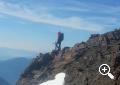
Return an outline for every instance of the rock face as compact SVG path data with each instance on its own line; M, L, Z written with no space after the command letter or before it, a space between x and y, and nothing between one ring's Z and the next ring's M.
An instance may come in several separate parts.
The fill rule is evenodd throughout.
M41 54L35 58L28 68L26 68L25 72L22 74L16 85L37 85L51 79L53 79L56 74L61 72L65 72L66 74L65 81L65 85L120 85L120 30L114 30L116 31L109 32L101 35L97 34L92 35L87 42L78 43L73 46L72 48L66 47L62 50L60 52L54 51L50 53L42 54ZM101 64L108 64L111 68L111 73L116 77L114 78L116 79L112 80L107 76L103 76L99 73L98 69Z

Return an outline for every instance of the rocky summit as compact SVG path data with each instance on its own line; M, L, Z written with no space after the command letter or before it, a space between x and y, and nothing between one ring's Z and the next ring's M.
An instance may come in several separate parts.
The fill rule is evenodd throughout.
M95 34L91 35L89 39L85 42L75 44L73 47L66 47L62 49L62 50L58 52L56 51L51 51L53 52L43 54L41 53L35 58L29 66L24 72L21 76L16 85L37 85L46 81L49 80L53 79L56 74L62 72L66 73L65 81L65 85L120 85L120 29L116 29L116 30L102 34ZM115 77L114 81L113 79L112 81L108 76L104 76L99 73L99 66L102 64L108 64L111 68L111 72Z

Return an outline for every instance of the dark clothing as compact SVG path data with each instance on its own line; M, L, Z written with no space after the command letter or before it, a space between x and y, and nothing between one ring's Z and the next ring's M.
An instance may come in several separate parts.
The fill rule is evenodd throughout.
M61 43L63 40L63 36L64 38L63 33L59 32L58 32L58 38L56 43L55 44L55 50L59 50L57 51L61 50Z
M61 32L58 32L58 40L60 38Z
M56 45L56 50L61 50L61 42L57 42Z

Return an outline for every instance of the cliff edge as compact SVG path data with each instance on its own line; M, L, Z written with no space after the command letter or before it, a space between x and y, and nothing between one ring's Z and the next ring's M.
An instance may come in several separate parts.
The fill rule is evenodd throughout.
M61 72L65 72L66 74L65 81L65 85L120 85L120 29L115 29L117 30L109 32L102 34L95 34L91 35L87 42L78 43L76 44L72 47L67 47L63 48L60 52L54 51L53 51L50 53L41 54L35 58L29 66L24 72L21 76L16 85L37 85L51 79L53 79L56 74ZM99 73L98 69L101 64L108 64L111 68L111 72L115 77L114 81L113 79L112 81L108 76L103 76Z

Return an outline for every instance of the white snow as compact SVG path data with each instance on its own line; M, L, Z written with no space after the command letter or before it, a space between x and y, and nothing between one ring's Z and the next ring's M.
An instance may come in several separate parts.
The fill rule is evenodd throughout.
M55 79L54 80L50 80L41 84L38 85L64 85L64 83L65 73L58 73L55 77Z

